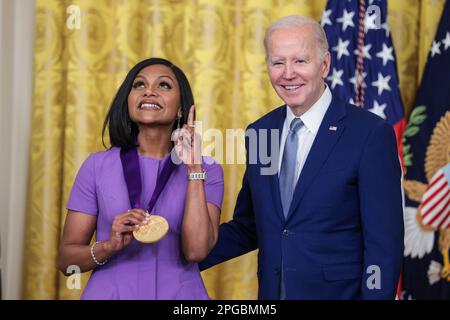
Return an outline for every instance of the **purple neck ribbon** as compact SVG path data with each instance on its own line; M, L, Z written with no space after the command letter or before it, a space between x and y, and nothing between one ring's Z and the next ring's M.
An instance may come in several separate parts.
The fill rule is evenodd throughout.
M141 172L137 148L135 147L127 150L121 147L120 156L124 175L129 197L131 208L142 208L140 201L142 191ZM162 168L158 176L155 188L150 201L146 209L150 213L176 166L173 162L170 156L165 159Z

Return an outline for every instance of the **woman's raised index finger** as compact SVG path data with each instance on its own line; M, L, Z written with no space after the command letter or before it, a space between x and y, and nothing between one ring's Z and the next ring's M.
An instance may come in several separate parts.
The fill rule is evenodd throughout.
M187 122L189 127L190 127L194 126L195 114L195 105L192 105L189 111Z

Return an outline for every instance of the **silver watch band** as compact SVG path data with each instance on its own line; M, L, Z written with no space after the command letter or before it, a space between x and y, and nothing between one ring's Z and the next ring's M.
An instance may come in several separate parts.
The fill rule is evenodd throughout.
M188 179L189 181L196 180L206 180L206 172L204 171L202 172L197 172L189 173L188 175Z

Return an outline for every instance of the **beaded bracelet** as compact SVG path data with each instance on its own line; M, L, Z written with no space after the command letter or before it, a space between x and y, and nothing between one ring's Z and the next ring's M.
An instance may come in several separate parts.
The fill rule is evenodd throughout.
M91 256L94 262L99 266L101 266L107 263L108 260L106 259L105 261L101 262L99 262L96 258L94 254L94 248L96 244L100 242L101 241L99 241L95 242L91 247L90 250Z

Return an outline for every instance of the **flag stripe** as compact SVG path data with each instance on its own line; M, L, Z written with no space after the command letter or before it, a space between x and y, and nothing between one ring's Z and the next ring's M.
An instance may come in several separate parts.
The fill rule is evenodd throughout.
M433 214L429 216L429 222L425 223L425 219L424 222L425 224L433 227L437 227L444 219L444 213L445 215L444 209L445 211L444 201L448 201L446 200L450 197L446 197L446 198L441 201L443 202L440 202L441 206L434 211L433 210Z
M424 207L428 205L428 203L432 201L446 186L445 180L443 180L438 184L436 184L431 188L425 192L423 199L422 206Z
M441 222L437 227L438 229L442 227L444 223L450 215L449 204L450 206L450 197L448 197L448 199L445 205L442 209L440 213L438 214L445 214L445 211L447 211L447 215L446 213L444 220L443 218Z
M427 204L426 206L422 205L422 208L423 216L426 216L426 212L427 213L435 209L436 205L444 199L447 195L449 191L448 187L444 188L432 198L426 198L428 199L426 200L431 199Z
M438 178L433 178L432 181L427 188L427 190L431 189L432 188L439 182L444 178L444 174L441 172L440 171Z
M445 200L450 193L450 190L445 189L445 192L440 194L439 195L439 196L434 198L434 204L430 207L428 207L424 208L424 211L423 218L427 217L435 208Z

